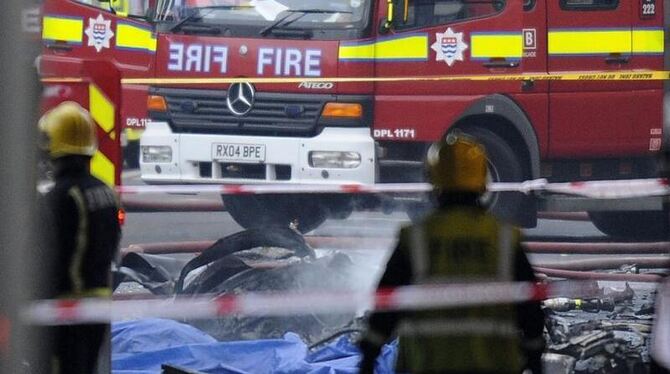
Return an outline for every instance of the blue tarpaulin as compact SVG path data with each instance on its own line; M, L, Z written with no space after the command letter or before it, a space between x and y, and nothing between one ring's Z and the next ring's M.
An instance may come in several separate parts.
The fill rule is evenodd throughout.
M345 336L315 351L311 351L298 335L290 332L285 334L282 339L253 340L249 341L220 342L195 327L170 320L158 319L151 319L116 323L112 327L112 370L114 374L150 374L161 373L161 364L169 364L206 373L237 374L288 373L332 374L353 374L358 372L357 366L361 358L359 350ZM393 373L392 367L397 353L397 344L393 343L384 347L377 361L376 374Z

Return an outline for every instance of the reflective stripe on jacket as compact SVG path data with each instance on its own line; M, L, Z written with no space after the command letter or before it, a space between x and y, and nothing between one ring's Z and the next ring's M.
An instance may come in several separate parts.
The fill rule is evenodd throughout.
M520 372L522 364L520 350L520 336L516 322L516 314L513 305L497 305L488 307L474 307L445 310L415 312L402 319L398 329L401 340L397 368L400 372L492 371ZM429 216L419 224L401 230L399 249L408 252L415 284L426 283L512 281L514 258L519 239L519 231L509 225L501 224L491 215L480 209L468 207L458 207L437 212Z

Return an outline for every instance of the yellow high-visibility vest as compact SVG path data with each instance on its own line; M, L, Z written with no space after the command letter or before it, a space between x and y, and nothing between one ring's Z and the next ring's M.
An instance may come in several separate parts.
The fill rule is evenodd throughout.
M514 305L489 306L414 312L402 320L398 328L400 339L397 370L411 373L457 371L520 372L522 364L520 348L521 338L517 326ZM480 209L464 207L434 213L419 224L402 229L400 236L400 250L406 250L410 259L415 284L436 283L513 281L514 261L520 232L511 226L499 223L493 216Z

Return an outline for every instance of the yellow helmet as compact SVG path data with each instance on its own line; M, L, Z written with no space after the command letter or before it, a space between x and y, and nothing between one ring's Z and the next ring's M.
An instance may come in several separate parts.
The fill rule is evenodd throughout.
M55 159L61 157L69 155L74 155L93 156L97 149L97 142L94 123L88 111L75 102L63 102L42 116L39 122L39 129L47 136L47 143L45 147L48 151L51 158Z
M482 145L467 135L457 133L448 135L445 140L435 143L429 148L427 156L427 167L430 181L439 192L469 192L482 193L486 190L487 164L485 149Z

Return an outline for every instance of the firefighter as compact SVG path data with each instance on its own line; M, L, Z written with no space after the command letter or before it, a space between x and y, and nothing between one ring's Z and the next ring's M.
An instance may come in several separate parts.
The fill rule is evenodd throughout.
M484 148L471 138L463 134L450 134L444 141L434 144L429 150L427 158L428 176L434 186L439 209L425 217L420 222L401 229L398 243L379 284L379 289L414 284L445 282L536 281L534 274L520 245L520 231L510 225L500 222L490 214L479 201L486 188L487 163ZM529 302L517 305L500 305L402 313L373 313L369 320L369 329L359 344L362 354L361 373L373 373L374 363L382 346L395 330L400 339L396 369L401 373L520 373L526 369L534 373L541 373L541 354L544 348L543 330L544 318L539 302Z
M53 109L40 118L39 127L45 142L44 147L52 164L55 184L45 197L48 210L54 221L53 244L50 255L52 267L50 271L51 287L50 297L66 298L111 297L111 264L117 255L120 238L120 226L118 218L119 206L117 197L112 189L90 174L89 167L91 159L97 149L94 121L87 111L74 102L64 102ZM89 374L94 372L103 341L110 325L100 324L57 327L52 349L55 358L52 371L56 373L76 373Z

